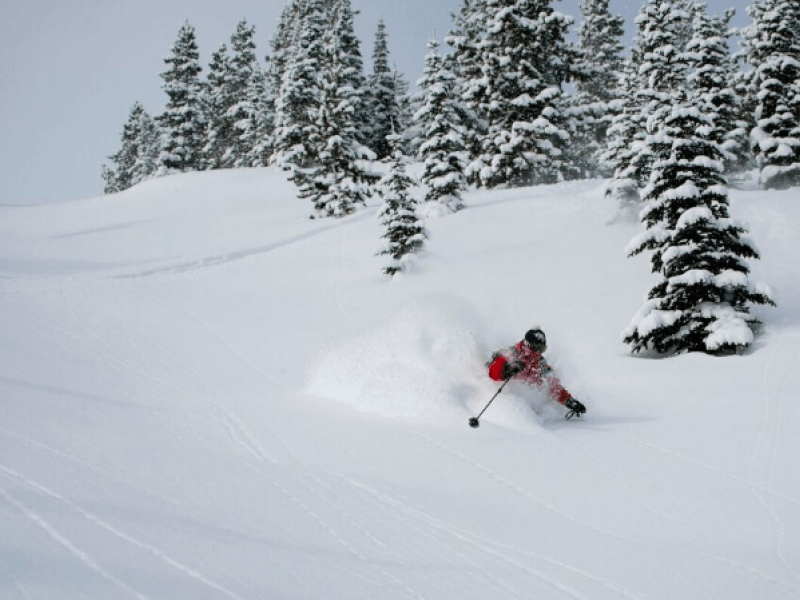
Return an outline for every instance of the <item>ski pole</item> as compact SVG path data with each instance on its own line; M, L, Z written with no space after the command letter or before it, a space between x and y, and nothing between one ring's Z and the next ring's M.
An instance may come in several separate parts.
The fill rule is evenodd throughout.
M505 386L512 378L507 378L494 395L489 401L480 413L475 417L469 419L469 424L472 428L476 428L480 426L479 420L483 413L487 410L489 406L500 393Z

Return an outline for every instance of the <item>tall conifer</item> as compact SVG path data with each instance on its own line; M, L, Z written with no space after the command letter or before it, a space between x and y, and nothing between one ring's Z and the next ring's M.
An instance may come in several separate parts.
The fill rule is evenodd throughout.
M400 133L400 113L395 85L395 76L389 62L388 35L385 24L382 20L378 23L373 54L373 73L369 79L370 101L370 108L372 120L370 147L376 154L379 161L391 155L391 146L388 139L394 132Z
M121 146L118 152L109 157L113 166L103 166L102 174L105 181L104 194L113 193L125 190L154 175L159 167L158 160L160 149L160 133L155 122L140 102L136 102L133 106L125 123L121 137Z
M719 145L726 153L724 161L726 173L730 175L740 172L748 166L750 153L747 132L747 123L742 116L742 103L734 89L735 64L729 49L730 23L734 10L727 11L720 17L709 16L704 5L700 4L695 8L693 36L687 47L689 63L692 68L688 81L696 101L704 113L711 117L713 125L707 136Z
M609 0L584 0L580 7L583 19L579 32L580 68L582 75L576 82L577 95L572 102L579 112L578 138L572 143L579 148L580 160L587 175L592 176L609 173L609 166L603 163L601 156L607 146L607 133L619 104L623 63L621 38L624 33L622 16L610 15Z
M460 124L456 107L458 103L455 94L455 76L446 67L443 59L438 50L439 43L430 40L424 75L418 84L421 89L421 106L415 117L422 141L420 153L425 165L421 180L428 185L425 201L436 203L446 211L455 212L463 208L462 194L466 187L464 172L466 161L468 155L464 140L464 127Z
M222 44L217 50L212 53L205 86L206 90L204 105L207 125L206 132L206 141L203 151L206 169L217 169L226 166L223 161L228 149L232 145L232 141L235 131L228 113L234 102L231 83L232 73L231 61L226 44Z
M569 142L569 126L562 85L573 76L577 57L575 50L565 39L572 19L552 10L551 0L487 0L487 31L480 44L483 78L471 93L482 98L481 107L486 116L488 128L480 157L470 165L469 170L480 175L480 183L488 187L507 186L513 187L557 181L574 175L566 153Z
M754 142L756 158L761 171L760 179L763 186L769 189L783 189L800 185L800 4L795 0L767 0L753 4L748 10L753 23L743 31L744 57L753 68L748 78L748 93L751 105L755 110L755 126L750 135Z
M382 271L391 276L403 270L407 261L406 256L420 250L423 246L427 235L416 210L416 202L411 194L411 189L417 185L413 178L407 174L404 154L401 149L402 137L395 134L388 139L393 146L392 165L390 172L382 179L379 185L384 202L379 213L379 220L385 231L382 239L386 240L385 244L378 252L378 256L390 256L391 262Z
M634 352L651 351L663 354L697 351L713 353L730 353L747 347L753 340L752 324L757 320L750 312L750 304L773 304L769 289L764 285L753 286L749 280L746 259L759 258L756 249L744 235L747 231L742 224L730 219L722 162L723 154L719 146L704 134L712 127L712 120L691 104L691 98L675 98L669 113L663 116L657 138L652 147L655 155L650 183L643 192L645 203L642 216L648 230L633 240L627 249L631 256L650 249L652 270L661 277L648 294L648 299L624 333L624 340Z
M169 171L189 171L204 169L203 150L205 143L205 129L206 123L203 111L202 85L199 76L202 69L199 63L199 54L194 28L187 22L180 29L170 56L163 60L169 68L160 75L164 81L163 88L169 98L163 113L157 118L163 133L163 144L160 160L162 167Z
M481 44L486 32L486 0L464 0L458 13L452 14L453 26L444 40L453 50L445 58L446 63L456 77L456 97L462 99L460 119L465 127L465 140L471 161L481 155L483 139L487 131L487 125L483 109L483 94L486 90L482 83L483 78Z

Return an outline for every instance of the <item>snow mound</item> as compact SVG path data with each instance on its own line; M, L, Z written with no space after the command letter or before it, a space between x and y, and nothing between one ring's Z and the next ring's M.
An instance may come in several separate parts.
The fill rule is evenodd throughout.
M380 325L363 332L329 349L310 373L307 389L309 393L349 404L360 410L386 417L447 423L466 421L468 411L473 409L473 398L487 386L484 363L489 358L481 336L484 330L481 317L462 300L448 295L436 295L419 299L404 307Z

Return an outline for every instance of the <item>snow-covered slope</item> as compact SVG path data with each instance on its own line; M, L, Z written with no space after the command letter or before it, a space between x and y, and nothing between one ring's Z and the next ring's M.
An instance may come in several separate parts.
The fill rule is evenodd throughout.
M640 225L607 224L614 214L599 181L469 194L467 211L429 222L430 242L412 272L388 282L382 275L376 205L344 220L308 220L308 208L279 173L268 169L194 174L149 181L120 195L45 207L0 209L0 598L32 600L136 598L276 600L391 599L800 599L800 405L800 285L796 265L800 240L798 192L732 192L732 215L748 222L764 259L753 264L754 277L775 287L780 307L763 311L764 330L748 354L720 359L696 354L658 361L630 357L618 338L650 287L647 258L627 260L622 251ZM564 422L562 411L526 389L507 387L473 430L467 424L497 389L484 375L483 363L495 348L513 343L534 323L548 331L550 358L568 389L590 408L583 420Z

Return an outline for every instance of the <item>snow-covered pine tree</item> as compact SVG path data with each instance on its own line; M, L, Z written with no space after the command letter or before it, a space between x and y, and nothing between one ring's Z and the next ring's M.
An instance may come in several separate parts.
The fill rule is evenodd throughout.
M292 170L290 178L299 188L299 197L312 200L314 207L313 217L341 217L352 213L371 193L370 187L378 178L369 171L365 159L374 159L374 153L357 142L356 114L361 102L359 91L353 88L354 76L349 28L352 15L347 9L349 4L327 6L323 0L309 0L308 9L297 52L286 73L281 99L284 115L296 121L286 120L280 133L293 135L297 141L284 155L284 165ZM304 111L297 115L284 109L295 109L303 102ZM293 88L301 79L305 82L299 89ZM287 139L276 136L277 141ZM286 97L288 91L295 95Z
M354 112L353 116L357 142L365 147L369 145L372 128L372 120L369 109L369 104L367 80L364 71L363 59L361 51L361 43L355 32L354 17L351 0L335 0L332 21L337 28L336 37L339 49L338 53L342 68L342 78L352 89L352 95L350 99Z
M139 136L138 149L132 172L131 182L132 186L151 177L155 176L159 168L159 159L161 151L161 132L159 127L154 118L149 115L146 110L143 110L139 122Z
M412 130L413 126L413 118L416 111L416 104L410 92L410 86L404 74L395 67L392 72L393 74L395 94L398 107L398 126L397 130L402 139L400 149L408 156L412 155L409 149L409 137L413 134Z
M120 150L108 158L112 161L113 167L103 166L102 174L105 181L104 193L108 194L125 190L154 175L158 168L158 158L160 150L160 140L159 131L154 121L147 112L141 103L136 102L131 109L128 119L123 127Z
M317 118L309 139L310 152L309 159L313 160L313 174L309 171L300 193L301 197L309 197L314 203L314 217L341 217L353 213L358 205L365 205L367 197L371 195L370 184L377 180L363 165L363 159L374 159L374 154L357 142L353 108L359 104L359 98L351 86L340 48L337 43L335 34L327 36L327 44L331 54L322 77L323 87L320 105L315 111Z
M101 166L101 177L104 182L104 187L103 191L104 195L114 194L120 191L117 185L117 173L113 168L104 163Z
M139 137L140 118L145 109L141 103L136 102L131 109L127 121L123 126L120 149L114 154L108 157L113 166L103 165L102 173L105 181L104 194L115 193L130 188L133 168L138 152L137 142Z
M615 104L614 115L607 133L607 146L601 157L601 162L614 169L614 174L607 187L606 194L617 202L619 213L618 218L629 220L638 216L640 198L639 191L639 182L633 179L633 172L630 168L631 162L646 137L646 118L636 97L639 81L638 75L641 56L638 48L634 47L625 62L620 79L620 96Z
M203 152L206 169L216 169L223 168L223 157L231 145L234 131L228 112L233 105L234 101L231 87L232 69L226 45L222 44L217 50L212 53L205 86L206 90L204 105L207 125L206 132L206 141Z
M163 144L160 159L161 167L168 172L176 172L202 170L204 168L203 151L205 144L205 119L203 111L202 85L199 76L202 69L199 63L199 54L194 28L187 22L180 29L170 57L163 59L169 68L160 74L164 82L163 88L169 98L163 113L157 119L163 134Z
M638 103L647 119L646 128L648 136L632 158L630 165L631 172L630 177L642 188L648 181L654 158L653 143L659 143L652 136L660 130L664 120L670 113L677 98L685 98L689 65L688 56L685 52L687 22L691 27L692 13L686 11L684 4L670 0L649 0L638 16L639 38L638 43L642 58L638 73L640 86L636 93Z
M734 11L729 9L720 17L712 17L707 14L705 5L699 4L695 7L694 24L694 34L687 47L689 63L693 70L689 75L689 83L696 101L700 103L702 112L713 119L713 128L709 133L709 138L720 145L727 155L724 160L725 170L729 177L747 168L750 155L746 121L742 117L742 103L734 88L736 67L730 52L728 41L731 35L730 24Z
M283 86L287 70L293 63L298 47L300 35L302 29L305 0L290 0L281 12L275 32L270 41L272 52L267 58L267 68L265 72L265 87L264 108L268 117L267 126L269 133L258 142L254 153L258 158L254 160L253 165L264 165L278 162L279 146L276 141L279 124L286 123L286 114L280 114L280 99L285 90Z
M572 102L579 114L578 135L573 144L578 150L579 160L587 176L608 175L613 171L600 157L607 147L607 132L612 122L621 92L620 82L623 68L622 47L621 39L624 33L624 19L620 16L610 14L608 0L584 0L580 7L583 19L579 32L579 49L581 53L578 68L583 74L576 82L577 93Z
M456 87L455 96L462 99L463 112L459 117L465 128L465 140L471 162L481 154L483 138L487 131L487 125L482 113L481 106L483 101L482 94L486 89L481 83L483 76L480 44L485 34L486 18L486 0L463 0L458 14L452 14L453 26L444 40L453 49L445 58L446 64L456 77Z
M251 116L251 124L247 129L248 137L246 144L250 150L244 162L247 166L257 167L268 166L273 152L274 116L274 96L269 88L269 79L264 71L256 62L248 91L249 102L253 109Z
M675 98L684 92L687 84L688 60L683 44L687 23L691 24L692 14L686 10L685 3L666 0L648 0L636 18L638 33L629 59L626 63L621 84L623 93L621 111L614 120L610 131L609 148L603 157L616 165L607 193L619 201L621 213L633 212L638 201L640 191L648 182L653 160L652 134L659 130L664 118L669 114Z
M222 158L222 167L238 167L249 166L249 159L256 141L257 134L255 130L257 107L254 103L259 100L252 95L254 80L260 73L255 53L256 46L254 41L255 27L249 26L246 20L241 20L231 38L231 67L230 92L233 102L225 115L233 128L233 134L230 140L230 144Z
M292 172L292 178L299 187L303 187L305 177L314 175L308 169L315 167L309 146L315 125L316 111L320 106L323 93L321 79L326 63L325 32L330 25L329 20L330 15L323 0L306 0L295 4L302 13L295 16L297 41L287 40L285 48L287 52L286 63L281 69L282 75L276 98L274 148L272 163Z
M555 181L573 176L572 167L566 159L565 152L569 143L568 117L561 85L573 76L577 53L565 39L572 19L554 11L549 0L487 0L487 27L485 36L480 43L483 77L479 84L482 89L469 92L482 98L481 108L487 119L488 132L484 140L481 156L470 165L469 172L480 174L480 183L489 187L506 186L515 187Z
M747 230L741 223L730 219L720 147L704 134L712 127L712 120L686 98L676 97L668 114L663 116L656 143L652 146L656 156L649 185L643 190L645 205L641 215L648 231L633 239L628 247L628 255L635 255L647 250L652 251L652 271L660 276L660 280L649 292L648 299L623 334L623 339L634 352L679 353L695 351L722 354L739 351L753 341L752 325L758 320L750 313L750 304L774 304L767 286L750 284L746 259L755 259L759 256L752 242L743 237Z
M751 132L757 162L761 170L760 181L766 189L783 189L800 185L800 4L795 0L767 0L754 3L748 10L752 21L751 25L743 30L742 41L744 58L754 68L748 79L748 93L755 108L756 127Z
M426 237L426 232L416 211L416 202L410 191L417 184L406 170L405 158L401 148L402 144L402 135L392 135L388 141L393 145L392 164L391 171L378 183L384 202L379 213L379 221L386 231L381 238L386 240L385 245L378 251L377 256L391 256L391 262L382 270L386 274L392 276L403 270L409 254L417 252L423 247Z
M395 76L389 62L388 37L384 21L380 20L377 27L373 55L373 71L368 83L370 108L372 124L369 146L375 153L379 161L391 155L391 147L387 139L394 132L400 133L400 110L395 85Z
M428 208L433 214L455 212L463 208L462 192L467 188L464 170L468 154L464 139L464 128L459 122L457 109L458 101L455 95L456 77L445 67L443 59L439 52L439 43L433 40L428 43L429 50L423 77L418 82L421 92L421 106L415 115L416 125L423 141L420 147L420 153L425 165L421 179L428 187L426 202L435 203L439 210Z
M293 60L296 52L296 47L299 37L299 33L302 26L302 5L306 0L290 0L281 12L275 32L270 41L272 51L268 61L267 76L270 88L276 96L280 92L285 72Z

